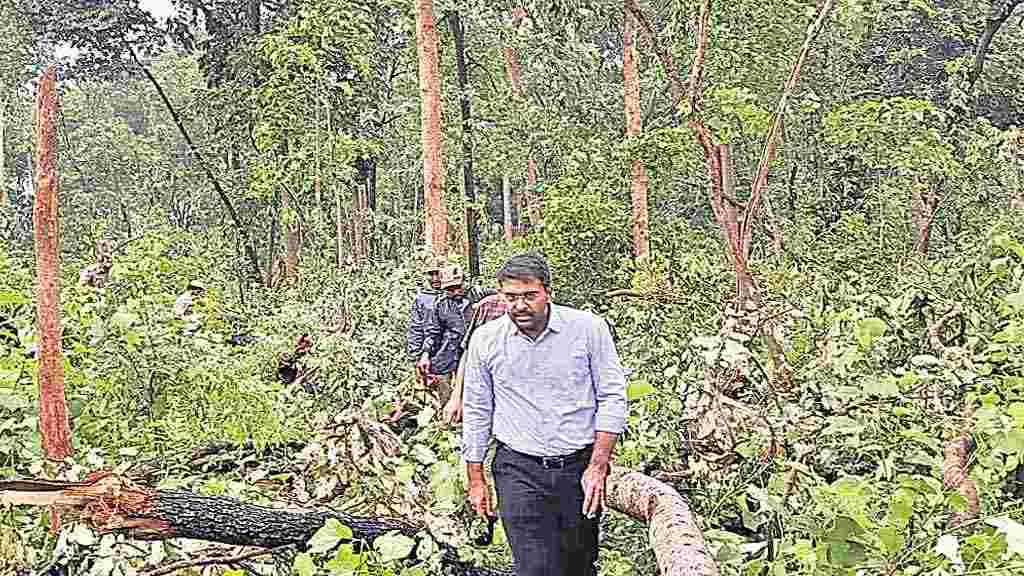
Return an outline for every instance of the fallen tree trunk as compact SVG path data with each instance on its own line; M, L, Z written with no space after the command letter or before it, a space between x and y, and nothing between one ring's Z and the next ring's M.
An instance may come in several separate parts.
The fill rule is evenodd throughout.
M370 544L379 536L395 531L414 538L422 527L401 519L358 517L337 511L309 510L290 511L249 504L232 498L203 496L180 490L163 491L137 486L122 477L109 473L96 473L80 483L29 479L0 481L0 503L17 505L54 506L100 533L119 532L139 540L157 540L173 538L189 538L240 546L277 547L292 545L301 548L330 519L336 519L352 530L354 540ZM666 484L637 472L613 467L607 490L609 507L650 525L650 538L663 576L718 576L717 567L707 549L696 519L681 496ZM446 546L444 560L454 574L466 576L515 576L511 573L473 566L459 560L455 549Z

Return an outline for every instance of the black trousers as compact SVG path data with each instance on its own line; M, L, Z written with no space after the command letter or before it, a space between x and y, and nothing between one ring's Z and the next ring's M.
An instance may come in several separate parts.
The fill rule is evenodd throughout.
M529 456L518 453L499 443L494 458L492 469L503 526L512 550L516 576L597 576L599 515L590 520L582 514L583 496L581 478L589 462L590 454L589 450L561 467L547 467Z

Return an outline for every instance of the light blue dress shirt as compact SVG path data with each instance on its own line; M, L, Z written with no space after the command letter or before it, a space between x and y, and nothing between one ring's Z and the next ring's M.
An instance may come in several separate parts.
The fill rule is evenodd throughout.
M628 412L625 375L606 321L592 313L552 304L547 328L535 341L522 334L508 315L483 325L473 334L467 354L463 396L463 457L468 462L483 463L491 436L515 451L534 456L559 456L569 454L593 443L597 431L620 434L624 429Z

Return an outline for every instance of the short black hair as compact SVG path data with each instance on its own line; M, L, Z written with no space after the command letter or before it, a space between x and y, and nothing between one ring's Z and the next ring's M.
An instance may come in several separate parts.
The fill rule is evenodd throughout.
M507 280L539 280L545 288L549 289L551 285L551 274L549 265L545 258L539 253L527 253L514 256L508 259L497 272L497 280L499 284Z

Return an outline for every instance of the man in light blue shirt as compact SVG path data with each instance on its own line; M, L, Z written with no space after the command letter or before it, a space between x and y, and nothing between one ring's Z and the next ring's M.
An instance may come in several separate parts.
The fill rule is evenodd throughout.
M463 420L463 455L467 464L470 503L479 514L492 518L494 508L482 467L492 435L498 442L492 469L503 524L512 549L517 576L596 576L599 514L605 508L605 484L616 439L624 428L628 411L625 378L607 323L594 314L551 303L550 271L543 257L528 253L509 259L497 274L500 292L510 305L508 315L480 327L470 342L465 369Z

